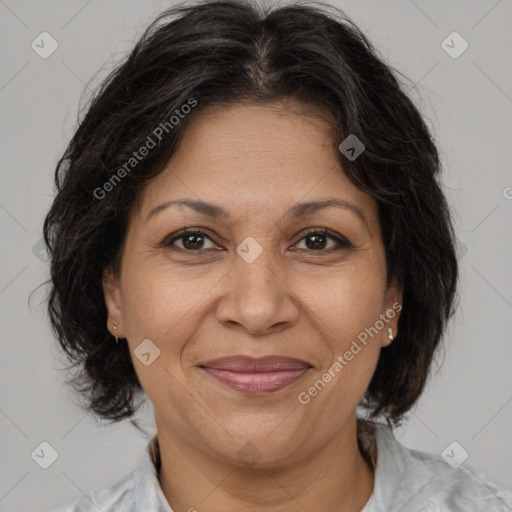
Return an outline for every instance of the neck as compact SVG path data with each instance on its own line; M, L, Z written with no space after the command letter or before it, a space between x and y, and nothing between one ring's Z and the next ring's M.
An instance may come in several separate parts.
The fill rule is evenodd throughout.
M327 512L361 512L373 491L374 481L374 469L360 453L357 441L356 419L354 414L331 440L312 455L303 459L298 463L279 465L270 465L264 468L243 467L212 455L191 444L168 428L157 418L157 424L161 463L159 478L163 492L173 510L221 512L232 510L243 512L257 509L262 512L279 510L283 512L294 512L298 510L321 510Z

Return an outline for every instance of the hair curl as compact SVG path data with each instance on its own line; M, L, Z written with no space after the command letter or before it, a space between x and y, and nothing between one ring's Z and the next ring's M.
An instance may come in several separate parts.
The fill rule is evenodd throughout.
M376 370L361 403L375 417L382 414L396 425L422 394L437 347L454 308L458 270L450 211L438 181L440 163L437 148L422 116L403 90L401 84L364 35L341 11L325 6L290 5L270 8L247 1L213 1L167 9L148 27L127 58L100 84L55 171L56 196L43 225L44 236L51 262L48 310L52 327L69 360L81 370L69 380L79 395L86 399L86 408L97 416L114 421L131 417L138 410L133 398L143 393L126 344L116 345L106 327L107 317L101 278L110 265L118 276L129 211L146 184L162 171L172 155L184 128L207 106L238 103L265 103L292 98L332 115L332 138L337 147L348 134L354 134L365 144L365 151L353 162L338 152L344 173L361 190L377 199L385 249L388 280L396 279L403 291L403 305L395 341L382 349ZM142 146L150 133L192 97L199 106L176 126L129 174L100 201L93 194Z

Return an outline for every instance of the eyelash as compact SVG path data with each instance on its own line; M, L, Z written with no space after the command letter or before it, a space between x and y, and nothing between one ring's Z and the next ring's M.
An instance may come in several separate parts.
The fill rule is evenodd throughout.
M320 249L316 250L312 249L302 249L310 252L327 253L335 252L345 249L351 249L353 246L346 240L340 237L334 232L325 228L312 228L310 231L306 232L303 236L297 243L301 242L310 235L326 235L337 243L337 247L326 249ZM185 238L190 235L194 235L199 234L204 236L212 242L214 242L206 231L200 228L190 228L170 236L173 238L166 237L160 245L161 247L175 249L191 253L200 253L211 249L207 249L189 250L174 246L173 243L178 240Z

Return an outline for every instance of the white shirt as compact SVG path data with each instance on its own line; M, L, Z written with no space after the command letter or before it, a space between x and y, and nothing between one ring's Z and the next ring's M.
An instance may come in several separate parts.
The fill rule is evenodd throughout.
M454 469L440 456L406 448L395 437L393 431L388 425L358 420L358 438L362 452L375 467L375 479L373 493L361 512L512 512L512 493L494 482L486 476L465 463ZM155 434L149 441L136 469L132 471L111 487L92 491L89 496L83 496L66 506L60 507L52 512L112 512L173 512L167 501L159 484L158 475L160 461L157 436ZM206 510L199 502L195 508Z

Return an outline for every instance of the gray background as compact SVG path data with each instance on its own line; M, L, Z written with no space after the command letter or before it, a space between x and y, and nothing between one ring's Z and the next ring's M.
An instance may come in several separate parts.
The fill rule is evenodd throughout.
M71 500L93 488L112 485L134 467L147 440L125 422L109 428L101 424L78 407L63 384L63 366L44 314L44 287L35 293L29 309L28 294L47 278L47 264L37 250L43 219L52 201L54 167L75 127L80 97L86 87L93 88L130 47L149 21L170 3L159 1L28 1L0 0L0 29L3 61L0 88L2 159L1 163L0 224L2 243L0 270L0 308L2 335L2 356L0 360L0 511L43 510ZM512 193L511 152L512 74L510 67L512 0L444 1L401 0L393 2L350 0L330 2L344 9L373 41L385 59L413 81L409 85L413 99L426 115L441 147L445 167L443 183L455 213L461 261L461 301L458 313L447 334L446 349L439 359L443 364L435 374L408 424L395 433L406 446L439 454L454 440L470 452L467 462L503 485L512 488L512 381L510 365L512 354L510 322L512 315ZM31 453L44 440L58 451L58 459L45 471L32 460ZM48 31L60 46L48 59L42 59L30 46L42 31ZM470 44L467 50L455 60L445 52L440 43L455 30ZM150 405L139 414L153 430Z

